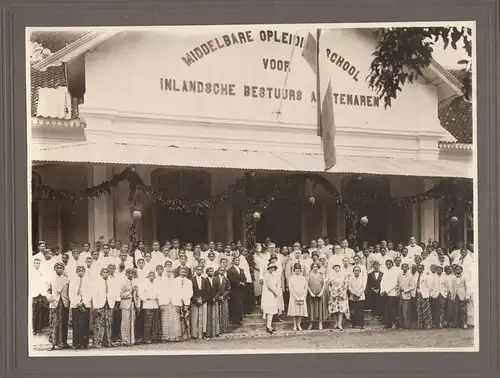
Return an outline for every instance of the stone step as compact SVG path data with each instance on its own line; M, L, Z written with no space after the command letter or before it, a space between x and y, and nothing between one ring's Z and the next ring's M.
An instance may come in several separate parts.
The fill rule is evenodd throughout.
M253 323L243 323L240 327L231 326L229 332L234 333L245 333L249 334L258 333L265 333L265 322L255 322ZM273 327L279 332L289 332L293 330L293 321L287 320L283 322L273 322ZM371 329L379 329L383 328L383 322L379 319L374 320L370 319L365 321L365 327ZM334 321L328 320L323 322L323 326L324 330L333 329ZM308 327L309 323L306 319L300 324L305 331ZM344 328L350 328L350 323L348 320L344 322ZM316 330L318 326L315 321L312 328Z
M253 313L248 315L245 315L243 320L241 326L237 326L231 325L229 331L232 333L243 333L252 334L265 332L265 326L266 322L260 309L255 309ZM280 332L291 332L293 329L293 321L291 317L286 316L282 316L283 322L274 322L273 325L276 330ZM377 329L382 328L384 324L382 319L372 319L369 310L365 312L365 327L373 329ZM323 323L323 329L333 329L335 322L332 320L325 320ZM302 328L306 329L309 325L309 321L305 319L301 322ZM344 327L346 328L350 327L350 320L344 320ZM313 329L317 329L317 324L316 321L313 325Z

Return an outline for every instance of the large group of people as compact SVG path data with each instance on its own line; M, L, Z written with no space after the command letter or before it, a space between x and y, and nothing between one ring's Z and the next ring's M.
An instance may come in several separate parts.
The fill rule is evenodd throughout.
M285 316L293 318L293 331L302 331L305 319L308 329L323 329L325 322L333 320L333 328L341 330L349 323L353 328L365 328L365 310L370 309L372 317L383 319L385 327L406 329L414 326L425 329L449 327L467 328L473 324L473 309L475 262L472 246L467 247L460 243L454 251L443 250L437 242L417 244L415 238L411 238L407 246L386 241L371 246L366 243L351 250L346 239L332 245L327 237L312 241L308 247L295 242L292 246L276 246L269 238L248 250L241 242L197 244L185 243L182 247L178 240L163 243L153 242L150 251L142 241L132 247L114 239L105 244L99 241L92 247L88 242L80 248L74 244L63 254L59 248L49 248L41 240L32 255L33 265L30 274L34 334L38 334L48 326L51 349L124 346L145 343L173 342L217 337L240 325L246 315L260 308L268 334L275 334L274 321L283 321ZM71 347L68 342L68 329L72 330Z

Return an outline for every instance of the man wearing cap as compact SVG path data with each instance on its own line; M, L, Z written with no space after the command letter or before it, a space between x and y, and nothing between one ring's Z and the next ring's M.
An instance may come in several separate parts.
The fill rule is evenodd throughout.
M381 289L381 295L384 299L385 305L385 328L389 329L393 328L396 324L398 311L398 299L399 291L398 284L399 270L394 268L394 265L392 259L387 259L385 263L386 267L386 270L383 275L381 282L380 291Z
M120 306L122 314L121 323L121 341L123 345L133 345L135 342L135 332L136 310L136 306L134 300L136 296L137 287L133 280L136 272L131 268L127 268L125 272L126 279L122 281L120 289Z
M46 243L43 241L39 241L37 244L37 249L33 254L33 258L37 258L41 261L43 261L44 257L44 253L46 248Z
M112 286L108 280L109 276L109 269L102 267L100 273L100 278L96 277L94 282L92 282L92 293L91 298L94 311L94 323L95 327L94 332L94 347L98 348L115 346L111 342L112 321L113 309L116 301L115 292Z
M89 347L90 323L90 318L91 296L90 286L88 280L85 276L86 271L85 267L78 265L75 269L76 275L71 280L69 284L69 296L71 305L72 325L73 334L72 339L73 349L85 349Z
M406 263L402 263L401 266L402 273L398 276L399 299L398 326L403 329L409 329L411 326L411 295L413 286L413 277L409 271L409 265Z
M54 269L55 273L49 281L46 296L49 302L50 340L52 346L52 350L69 348L67 341L68 334L69 312L70 299L69 298L69 281L67 277L63 275L65 266L62 262L56 262L54 265Z
M416 243L416 238L412 236L409 241L409 243L406 247L408 251L408 255L410 258L414 258L414 256L419 255L421 255L422 251L422 247L421 247L417 244Z
M432 317L429 299L430 295L430 290L428 276L425 272L425 267L420 263L417 267L417 272L414 277L413 282L413 288L412 295L415 299L416 304L417 322L417 327L420 329L431 329L432 321Z

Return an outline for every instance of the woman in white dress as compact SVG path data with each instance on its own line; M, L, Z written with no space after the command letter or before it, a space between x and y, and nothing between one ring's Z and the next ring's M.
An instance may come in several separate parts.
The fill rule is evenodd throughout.
M276 264L277 268L276 274L277 278L276 279L278 283L278 297L276 298L278 311L276 317L278 322L283 322L283 319L281 317L285 310L284 297L283 293L285 284L283 270L278 262L278 256L273 253L269 259L268 265L270 263Z
M302 332L301 323L302 318L308 316L306 301L308 290L308 284L302 272L301 265L296 263L293 268L293 274L289 280L289 284L290 298L288 310L288 316L293 317L293 331L301 330Z
M278 268L275 263L270 263L267 267L267 272L264 276L262 288L262 294L261 303L263 311L263 316L266 321L266 332L272 335L275 331L272 327L273 318L278 312L277 300L280 288L280 277L277 273Z

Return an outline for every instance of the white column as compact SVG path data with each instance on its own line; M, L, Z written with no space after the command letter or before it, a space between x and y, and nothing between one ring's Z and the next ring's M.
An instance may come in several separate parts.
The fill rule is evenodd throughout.
M436 211L435 213L436 201L434 200L427 200L421 203L421 228L420 241L423 242L428 243L429 238L433 240L437 240L438 236L438 231L435 227L435 221ZM424 191L431 189L435 185L435 181L432 179L423 179L424 187Z
M110 238L114 237L113 212L113 200L112 195L104 195L99 198L91 199L89 198L88 204L89 208L89 237L91 244L96 241L100 241L106 243ZM112 172L111 167L103 166L95 166L89 168L90 171L88 177L89 187L95 186L111 178Z

